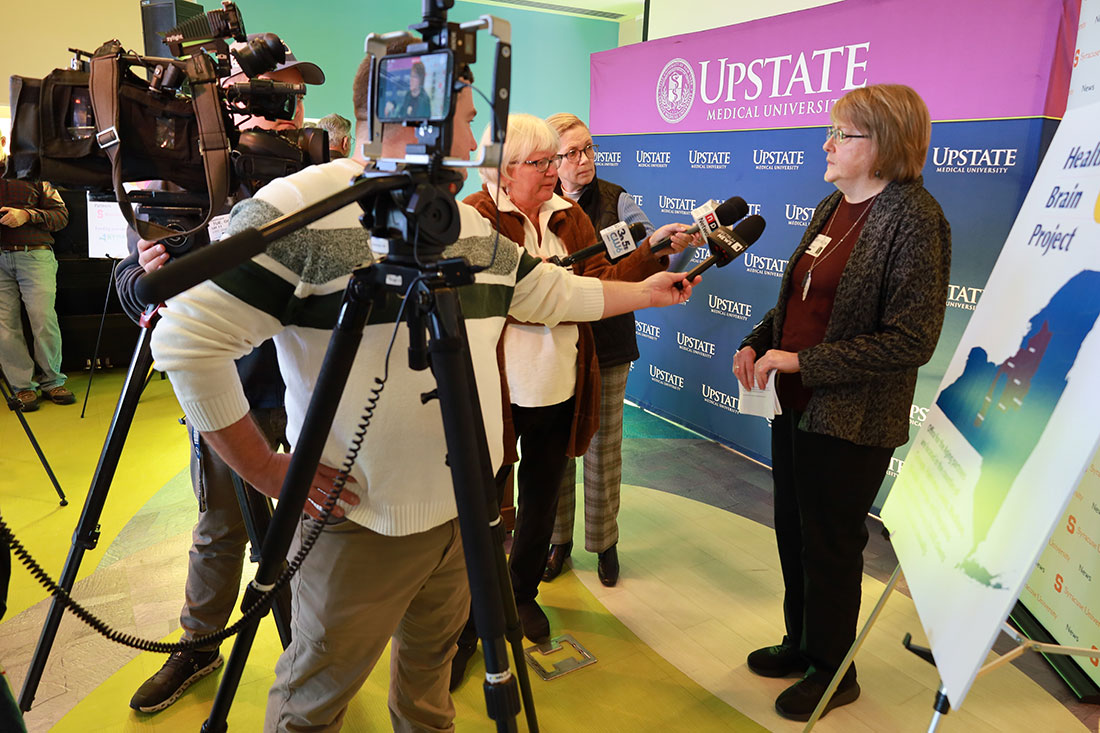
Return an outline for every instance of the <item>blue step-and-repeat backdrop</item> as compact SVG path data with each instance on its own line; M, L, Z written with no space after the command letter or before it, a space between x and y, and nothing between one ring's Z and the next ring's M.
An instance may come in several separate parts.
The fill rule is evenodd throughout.
M742 196L768 222L764 234L738 261L708 271L688 304L636 313L640 359L633 364L626 393L633 402L770 464L770 428L764 419L739 414L732 358L741 340L776 302L783 272L819 201L835 189L823 180L828 107L848 88L879 82L907 83L924 96L935 121L924 175L925 185L941 204L952 227L953 265L943 334L933 360L921 370L909 418L915 436L1014 220L1065 105L1065 85L1073 54L1064 47L1065 26L1075 13L1075 2L1010 0L1036 19L974 55L972 45L928 44L921 28L954 21L989 23L1009 12L1002 3L932 1L918 8L901 0L852 1L769 19L617 49L592 56L592 132L600 147L596 161L600 177L625 186L654 223L691 222L690 210L706 200ZM880 505L909 447L899 447L876 507ZM699 250L675 265L685 270L708 253ZM1007 67L1037 70L1023 77Z

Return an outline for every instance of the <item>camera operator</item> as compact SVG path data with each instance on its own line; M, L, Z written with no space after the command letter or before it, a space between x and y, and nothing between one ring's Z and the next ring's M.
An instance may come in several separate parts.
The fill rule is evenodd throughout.
M199 510L189 557L184 604L180 617L184 640L222 631L236 604L248 537L229 468L194 429L188 426L191 445L190 472ZM286 413L283 404L284 385L277 366L274 343L265 341L235 362L251 412L272 450L285 445ZM169 707L191 684L218 668L223 662L217 643L207 648L173 653L161 668L140 686L129 703L132 708L148 714ZM142 239L128 229L130 256L121 262L116 271L116 286L125 311L137 321L145 307L135 296L136 281L143 275L160 268L170 257L165 245ZM285 62L260 77L288 83L322 84L325 78L321 69L313 63L298 61L287 48ZM234 119L238 129L284 130L300 128L305 115L301 96L293 120L271 120L258 116ZM247 79L234 61L233 73L222 82L225 86ZM241 189L227 205L250 196L251 192Z
M444 462L445 441L438 405L421 405L419 395L434 388L433 375L395 365L372 417L364 446L350 472L363 496L341 494L342 516L327 524L294 580L293 642L279 659L267 709L266 730L338 730L349 704L392 637L389 709L394 730L453 730L454 708L448 690L450 660L469 609L469 594L450 473ZM287 390L288 436L295 444L350 272L374 257L356 205L350 205L277 242L256 258L170 300L152 339L155 359L169 374L190 421L240 475L271 496L278 495L290 457L273 452L250 418L232 360L263 340L274 337ZM494 349L507 313L527 321L589 320L642 307L682 302L692 290L673 287L685 276L662 272L641 283L615 283L577 277L558 267L540 262L494 231L474 209L460 204L462 237L443 256L461 254L479 265L493 265L462 289L467 331L494 466L502 462L501 384ZM314 518L332 486L335 466L343 461L376 376L383 373L386 347L395 328L391 316L377 315L369 321L304 511ZM260 226L344 188L366 163L359 151L353 158L337 160L276 181L233 209L229 232ZM466 157L477 147L470 125L476 113L469 87L457 93L451 154ZM356 74L353 90L358 140L367 139L369 65L365 60ZM389 124L383 136L383 156L401 157L407 144L415 141L412 128ZM396 335L395 355L408 343L406 329ZM302 521L291 555L312 522ZM398 296L389 293L387 307L374 310L390 314Z

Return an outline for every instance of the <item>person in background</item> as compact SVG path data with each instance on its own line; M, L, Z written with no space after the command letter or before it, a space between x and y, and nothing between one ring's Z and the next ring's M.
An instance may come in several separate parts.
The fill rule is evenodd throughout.
M508 397L505 406L505 463L497 478L502 494L511 464L517 461L516 439L522 455L516 474L518 488L517 511L509 565L511 580L524 635L535 643L547 640L550 630L549 621L535 600L544 569L567 458L584 454L599 423L599 370L589 324L566 323L555 326L512 322L505 328L498 351ZM529 114L510 115L501 170L482 168L483 189L465 199L507 238L520 244L533 257L564 256L592 244L598 238L589 219L577 204L555 194L561 157L559 135L544 121ZM667 268L669 258L652 255L647 239L636 251L612 266L602 254L573 264L574 273L609 280L637 281ZM699 241L680 232L688 227L673 223L657 233L672 236L675 252Z
M65 227L69 219L68 210L59 194L50 183L0 178L0 366L25 413L39 409L39 389L43 398L60 405L74 404L76 396L64 386L68 376L61 372L62 352L61 332L55 308L58 263L54 254L52 233ZM34 359L30 353L24 337L21 311L26 308L34 343ZM0 136L0 164L6 169L6 138Z
M350 121L338 114L333 113L323 117L318 121L316 126L327 131L331 160L348 157L352 142Z
M911 87L886 83L852 90L834 105L824 147L827 165L824 178L838 189L820 202L786 269L777 304L744 340L734 359L734 373L745 388L764 387L770 371L778 371L778 392L783 412L772 423L775 530L784 584L785 635L780 643L748 654L749 669L768 677L800 676L774 702L779 715L796 720L808 720L855 638L861 593L862 553L869 536L865 521L896 448L909 440L908 417L919 368L935 351L944 316L950 269L951 231L939 204L924 187L921 175L932 129L926 105ZM854 665L847 670L825 710L855 701L860 693Z
M185 641L224 630L237 601L248 537L235 489L231 469L190 424L187 429L191 444L190 475L199 510L188 560L184 605L179 618ZM286 444L285 430L284 385L279 372L274 344L267 340L235 362L253 417L272 449ZM220 667L224 660L216 643L203 648L172 653L161 668L141 685L130 701L130 707L144 713L159 712L175 702L191 684ZM136 296L136 283L141 277L162 267L170 257L164 245L139 238L129 230L130 255L116 267L116 288L125 312L137 321L146 307ZM325 76L314 63L298 61L288 47L284 63L261 77L289 83L323 84ZM295 129L304 121L303 101L299 96L294 120L271 120L258 116L236 118L240 129L282 130ZM227 85L245 79L239 70L222 82ZM254 192L241 189L233 200L243 200Z
M585 549L598 554L597 575L605 586L615 586L620 569L617 551L618 532L617 517L620 503L622 424L626 383L631 363L639 357L633 313L626 313L591 324L600 373L599 427L584 455L583 465ZM641 222L649 236L655 228L630 195L622 187L597 177L594 161L598 148L584 122L574 114L560 113L547 118L547 122L560 136L559 194L579 204L597 232L620 221L630 225ZM557 514L543 578L549 582L559 575L572 550L576 494L576 459L570 459L566 467L559 498Z

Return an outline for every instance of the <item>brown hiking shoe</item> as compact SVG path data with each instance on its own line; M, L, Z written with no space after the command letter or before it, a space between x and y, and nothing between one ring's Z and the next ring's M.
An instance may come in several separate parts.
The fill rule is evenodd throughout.
M19 390L15 395L21 404L21 408L23 412L29 412L39 410L39 398L37 393L31 389Z
M48 390L43 390L43 396L47 398L53 403L61 405L66 405L75 403L76 399L74 394L69 390L61 385Z

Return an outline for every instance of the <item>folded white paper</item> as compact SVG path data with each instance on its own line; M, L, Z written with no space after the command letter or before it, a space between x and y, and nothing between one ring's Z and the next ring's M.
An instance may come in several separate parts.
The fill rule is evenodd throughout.
M755 388L746 390L738 380L739 394L738 410L741 414L758 416L770 419L777 415L783 414L776 391L776 369L769 372L766 386L762 389Z

